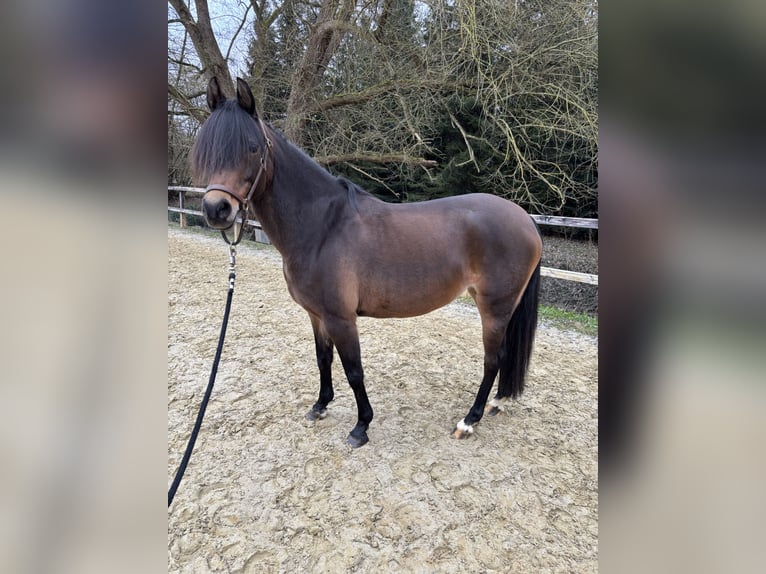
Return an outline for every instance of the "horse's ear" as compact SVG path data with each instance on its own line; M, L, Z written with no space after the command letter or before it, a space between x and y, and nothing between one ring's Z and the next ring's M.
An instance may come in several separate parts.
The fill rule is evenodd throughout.
M255 100L251 90L246 81L240 78L237 78L237 99L239 106L253 116L256 116L255 109Z
M207 104L212 112L225 102L225 97L222 92L217 78L214 75L210 80L207 89Z

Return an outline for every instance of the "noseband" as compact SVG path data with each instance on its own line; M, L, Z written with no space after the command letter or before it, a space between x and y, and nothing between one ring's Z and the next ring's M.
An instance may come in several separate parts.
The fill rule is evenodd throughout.
M221 234L226 242L231 245L237 245L242 239L244 227L247 221L250 208L250 202L257 187L261 179L267 168L267 158L272 148L272 142L267 133L265 124L260 117L257 117L266 145L264 151L261 155L259 168L251 186L246 196L243 196L226 186L219 184L210 184L205 190L205 194L210 191L215 190L221 191L231 196L237 200L239 208L232 225L236 225L236 217L243 211L242 219L239 230L235 230L235 237L233 241L229 240L224 229L221 230Z

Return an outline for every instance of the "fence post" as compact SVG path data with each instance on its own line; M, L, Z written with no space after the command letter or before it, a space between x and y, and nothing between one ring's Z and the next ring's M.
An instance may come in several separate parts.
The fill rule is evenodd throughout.
M179 206L181 210L185 209L185 191L179 191ZM179 223L181 228L186 228L186 214L182 211L179 214Z

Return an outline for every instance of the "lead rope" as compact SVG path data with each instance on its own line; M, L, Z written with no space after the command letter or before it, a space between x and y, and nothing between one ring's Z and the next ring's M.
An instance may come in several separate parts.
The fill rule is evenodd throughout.
M230 254L229 259L229 285L224 315L217 348L208 384L197 417L196 421L180 465L168 493L168 509L171 504L190 459L214 385L223 346L231 305L236 274L235 268L236 244L229 243Z
M225 242L231 247L235 247L242 239L244 234L244 230L248 220L249 210L249 205L248 203L243 211L242 209L242 221L237 223L235 215L234 232L234 236L233 240L229 240L225 229L221 229L221 234Z
M235 215L234 234L233 240L229 240L225 230L221 230L222 237L229 246L230 251L229 264L229 285L223 321L215 356L208 384L197 417L195 424L180 465L168 493L168 508L170 507L187 466L191 456L213 388L224 341L230 311L236 273L235 268L236 246L244 236L244 229L247 224L250 207L250 201L257 185L265 169L266 163L265 156L272 147L272 143L267 133L263 122L259 117L259 122L265 138L267 147L265 154L261 157L261 165L244 202L244 209L240 208L242 212L242 220L237 224ZM243 202L238 195L233 196L239 200L241 207ZM223 191L233 195L231 191L223 187Z

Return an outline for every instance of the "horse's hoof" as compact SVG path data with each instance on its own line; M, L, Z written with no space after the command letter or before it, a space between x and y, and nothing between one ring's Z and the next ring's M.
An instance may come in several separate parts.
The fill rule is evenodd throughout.
M305 416L306 420L314 422L318 420L323 419L327 416L327 409L317 410L311 409Z
M346 443L355 449L360 447L367 443L369 440L366 433L360 436L354 436L353 434L349 434Z
M453 439L454 438L459 439L464 439L470 436L471 433L456 428L451 435Z
M499 407L490 405L489 404L485 410L485 414L492 416L496 416L498 414L503 411Z
M485 413L491 416L495 416L505 410L505 405L507 401L507 398L492 398L485 408Z
M451 436L457 439L463 439L469 437L473 432L473 428L471 425L467 425L462 419L457 425Z

